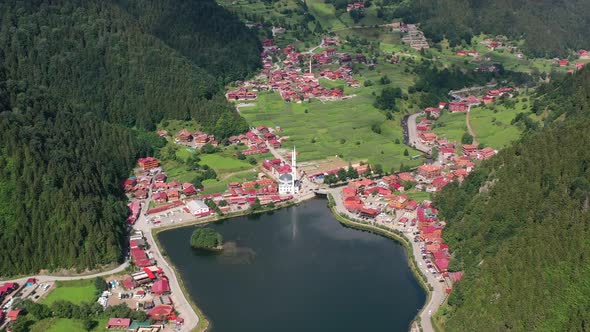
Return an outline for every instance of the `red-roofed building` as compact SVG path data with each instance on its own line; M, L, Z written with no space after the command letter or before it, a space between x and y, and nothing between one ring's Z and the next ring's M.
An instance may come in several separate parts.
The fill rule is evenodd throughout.
M430 179L441 175L442 171L442 166L433 164L428 164L424 165L421 165L418 167L417 174L427 179Z
M438 191L442 190L443 187L450 183L446 178L442 177L436 177L432 182L432 186Z
M166 192L157 192L153 194L153 196L154 202L157 204L162 204L167 202L167 196Z
M342 190L342 191L344 198L356 196L357 192L358 191L354 188L350 187L344 187Z
M405 173L399 173L398 176L401 181L406 182L416 182L415 178L413 177L411 173L407 172L403 172Z
M362 207L359 212L363 216L371 218L375 218L379 213L379 210L371 208L368 208Z
M8 310L7 317L6 315L8 321L12 322L17 321L20 316L22 312L21 310L10 310L9 312Z
M149 291L157 295L165 295L170 293L170 289L169 282L167 278L163 277L155 282L154 283Z
M169 305L163 305L163 304L157 306L148 311L148 316L156 321L168 321L169 318L172 313L173 315L173 306Z
M156 158L150 157L147 157L143 158L139 158L138 161L139 166L145 171L148 171L159 166L159 162Z
M466 103L460 102L451 102L449 105L449 111L452 112L467 112L469 109L468 105Z
M421 132L420 131L419 136L423 144L430 144L436 140L437 139L437 135L435 133L427 132Z
M436 259L434 260L434 264L438 271L441 272L446 272L448 269L449 263L449 259L447 258L439 258L441 259Z
M418 202L415 200L410 200L406 205L404 209L408 212L412 212L416 210L418 206Z
M463 145L462 150L463 154L467 156L471 156L477 152L477 146L472 144L465 144L467 145Z
M124 330L128 329L131 323L131 319L127 318L110 318L107 323L106 326L107 329L119 329Z
M392 199L389 203L389 207L396 209L404 209L408 203L409 201L407 196L405 195L398 195Z
M569 60L567 59L562 59L558 61L559 66L562 67L568 66L569 62Z
M187 196L195 195L197 192L197 191L191 183L183 183L182 188L183 194Z
M344 199L344 205L347 210L351 212L356 212L363 208L363 204L361 199L357 196L352 196Z
M483 160L488 159L495 155L496 153L497 152L490 147L485 147L477 152L477 158Z

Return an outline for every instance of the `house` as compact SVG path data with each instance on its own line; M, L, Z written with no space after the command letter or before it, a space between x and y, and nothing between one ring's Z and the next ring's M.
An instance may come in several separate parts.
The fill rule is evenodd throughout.
M441 108L439 108L429 107L424 110L427 115L429 115L434 118L438 118L440 115Z
M580 62L576 62L575 64L576 70L581 70L585 65L585 63Z
M159 162L156 158L150 157L146 157L142 158L139 158L138 161L139 166L145 171L148 171L159 166Z
M476 153L477 151L477 146L472 144L465 144L464 146L463 144L462 150L463 154L467 156L470 156Z
M452 102L450 103L449 104L449 111L452 112L467 112L469 109L468 105L466 103L460 102Z
M405 172L403 173L399 173L398 176L400 181L405 182L416 182L415 178L413 177L411 173Z
M466 56L467 54L467 52L463 50L460 50L456 52L456 55L461 56Z
M177 140L180 142L187 143L191 141L192 141L193 137L192 134L185 129L182 129L177 135Z
M108 323L107 321L106 328L109 329L114 329L127 330L129 327L131 323L131 319L129 318L109 318Z
M450 183L451 182L444 177L437 177L432 181L432 185L436 190L437 192L442 190L443 187Z
M404 209L408 203L409 201L407 196L405 195L398 195L392 199L389 203L389 207L393 208L394 209Z
M31 278L27 279L27 280L25 284L27 286L32 286L36 284L37 283L37 279L35 278Z
M352 212L356 212L363 208L363 203L359 196L351 196L345 198L343 204L344 202L344 206L348 211Z
M564 67L568 66L569 62L569 60L565 59L560 59L559 61L558 59L558 64L560 67Z
M486 95L482 99L483 103L486 105L490 104L494 102L494 97Z
M379 214L379 210L372 208L366 208L364 207L360 209L359 213L364 217L370 218L374 218Z
M193 184L189 183L183 183L182 186L182 191L185 196L191 196L196 194L197 192Z
M494 150L490 147L487 147L482 149L477 152L477 159L485 160L486 159L490 158L496 154L496 151Z
M203 201L199 200L193 200L186 203L186 207L189 209L190 213L194 215L195 216L202 216L207 215L210 213L210 209Z
M435 133L427 132L420 132L419 135L420 138L422 143L425 144L430 144L434 142L436 140L437 136Z
M178 201L180 198L180 193L178 189L170 189L166 194L168 198L169 201Z
M156 321L167 321L173 313L174 309L172 305L158 305L148 311L148 317Z
M443 159L447 159L451 158L455 156L455 149L451 148L446 148L447 147L443 148L439 148L441 149L439 151L443 158Z
M581 50L577 53L579 57L579 59L590 59L590 52L586 50Z
M150 292L155 294L158 295L165 295L170 293L170 287L168 279L166 277L162 277L162 278L157 280L152 286L150 290Z
M146 190L140 189L141 190L136 190L134 193L134 197L137 199L146 199L148 196L148 192Z
M22 312L21 310L11 310L7 313L6 317L8 321L12 322L17 321L20 316Z
M469 96L462 101L470 106L479 105L481 102L479 98L475 96L471 95Z
M420 165L417 170L417 174L427 179L431 179L441 175L442 171L442 166L433 164L428 164L424 165Z
M447 105L447 103L445 102L439 102L439 106L438 104L439 109L444 109Z
M355 188L349 187L345 187L342 189L342 193L344 198L356 196L357 195L357 191Z
M154 181L157 183L161 183L166 181L167 177L167 175L163 173L159 173L154 177Z

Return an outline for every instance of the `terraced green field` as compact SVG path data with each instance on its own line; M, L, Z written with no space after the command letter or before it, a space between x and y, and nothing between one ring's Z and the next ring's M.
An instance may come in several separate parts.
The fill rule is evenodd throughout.
M436 127L432 131L442 138L446 138L450 141L460 143L462 138L463 134L467 132L466 120L465 117L466 117L465 113L454 113L444 112L440 118L436 122Z
M94 302L98 297L98 291L95 286L93 278L87 280L65 281L60 281L56 282L57 287L47 295L47 297L42 300L42 303L50 305L54 302L61 300L68 301L77 304L85 302Z
M259 95L256 106L242 109L242 115L253 125L280 126L283 130L282 137L289 137L284 146L289 148L295 145L300 153L299 160L304 161L323 159L329 156L339 155L348 161L367 160L371 163L380 163L387 169L394 167L398 168L400 164L409 165L420 164L420 160L411 161L402 154L406 148L403 144L394 144L395 139L402 140L402 132L399 119L387 122L384 115L372 106L373 100L370 95L363 93L362 89L358 89L358 95L349 100L328 102L323 103L314 99L311 103L284 103L277 93L263 93ZM381 134L374 133L371 128L374 124L380 125ZM419 154L414 151L411 155Z

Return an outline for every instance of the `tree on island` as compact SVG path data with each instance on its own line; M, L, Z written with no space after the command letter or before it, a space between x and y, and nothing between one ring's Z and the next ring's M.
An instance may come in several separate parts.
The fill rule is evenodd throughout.
M221 234L217 233L217 232L210 228L198 228L193 231L191 238L191 247L195 249L215 249L221 246L223 240Z

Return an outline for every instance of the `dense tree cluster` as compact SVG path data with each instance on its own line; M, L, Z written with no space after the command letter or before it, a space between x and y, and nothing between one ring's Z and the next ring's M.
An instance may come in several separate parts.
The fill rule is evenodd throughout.
M195 1L84 1L74 0L52 1L10 1L0 2L0 270L2 275L29 273L44 268L88 268L122 259L127 209L120 184L129 174L138 156L150 154L164 143L154 134L147 133L162 119L195 119L208 131L222 138L246 130L248 125L222 97L222 84L227 80L245 76L258 65L259 44L239 22L211 0Z
M213 249L218 247L222 245L223 240L221 235L211 228L205 227L203 228L198 228L194 230L192 234L190 243L192 248L197 249Z
M521 140L486 162L462 184L451 183L435 199L442 217L448 221L444 236L453 250L452 270L465 270L465 278L457 284L450 296L446 327L449 331L504 330L522 330L571 331L584 330L590 316L590 287L587 281L590 276L590 213L590 151L586 148L590 142L590 107L588 103L590 70L585 70L578 75L568 77L542 89L538 97L546 105L554 105L547 111L561 114L558 121L547 122L543 129L531 131Z
M447 38L452 46L471 41L472 37L482 32L497 35L505 35L515 39L525 38L524 48L527 53L537 56L567 55L571 50L577 50L583 48L590 48L590 39L586 38L586 33L590 28L590 3L586 0L563 0L559 1L547 0L498 0L492 1L470 0L422 0L405 2L397 8L394 16L402 17L409 22L420 22L425 34L435 42Z

